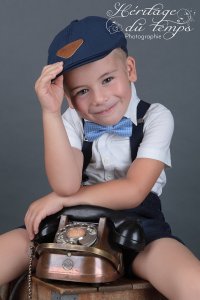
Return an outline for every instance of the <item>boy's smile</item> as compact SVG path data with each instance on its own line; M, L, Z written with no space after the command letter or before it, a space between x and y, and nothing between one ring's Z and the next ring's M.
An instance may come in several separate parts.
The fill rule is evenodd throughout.
M70 107L75 108L82 118L104 125L113 125L120 121L127 109L131 98L131 87L130 83L135 81L137 77L136 72L134 59L131 57L126 57L124 52L119 49L115 49L108 55L102 59L84 65L65 73L64 76L64 83L66 92L66 96Z

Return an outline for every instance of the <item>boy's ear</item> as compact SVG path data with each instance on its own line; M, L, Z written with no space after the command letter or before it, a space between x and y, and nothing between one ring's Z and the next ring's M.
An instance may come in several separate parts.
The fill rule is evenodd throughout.
M133 57L129 56L128 56L126 60L127 69L128 75L128 77L131 82L135 82L137 79L137 75L136 68L135 59Z

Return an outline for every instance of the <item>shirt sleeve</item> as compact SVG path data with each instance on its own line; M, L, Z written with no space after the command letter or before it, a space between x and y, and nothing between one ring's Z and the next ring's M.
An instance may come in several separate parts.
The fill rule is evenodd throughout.
M62 116L63 123L69 139L71 146L76 148L80 150L82 149L83 137L83 127L81 119L77 113L74 109L68 108L64 113Z
M144 136L137 153L137 158L150 158L158 160L164 162L166 166L171 167L170 144L174 129L174 120L172 115L170 111L164 106L156 103L151 105L144 118Z

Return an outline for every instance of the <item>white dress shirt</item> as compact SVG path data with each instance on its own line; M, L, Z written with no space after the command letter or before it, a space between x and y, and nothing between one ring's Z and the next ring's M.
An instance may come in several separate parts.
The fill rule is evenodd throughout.
M89 185L125 177L128 170L131 164L131 152L129 138L107 133L106 133L92 143L92 159L86 170L86 174L88 177L88 181L83 184ZM171 166L170 145L174 127L174 121L171 113L164 105L157 103L153 103L150 107L144 117L144 125L143 129L144 135L143 139L138 149L137 158L149 158L159 160L165 163L166 166ZM68 108L63 115L63 122L70 141L71 146L81 150L83 141L83 126L82 121L78 114L74 109ZM137 125L137 106L140 100L137 95L134 84L132 84L132 96L127 110L125 116L131 119L134 124ZM165 173L163 170L152 189L159 197L162 193L162 189L166 183L166 178Z

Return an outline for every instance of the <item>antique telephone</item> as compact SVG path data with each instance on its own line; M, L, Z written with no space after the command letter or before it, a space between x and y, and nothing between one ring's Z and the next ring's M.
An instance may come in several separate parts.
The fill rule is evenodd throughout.
M41 222L39 232L35 238L35 242L37 243L36 252L38 259L36 270L36 276L40 278L49 279L54 279L67 281L86 282L98 283L109 282L115 280L123 275L123 256L122 251L127 248L139 252L145 247L145 240L143 231L136 217L131 210L124 210L118 211L96 206L84 206L65 208L59 212L53 215L48 217Z

